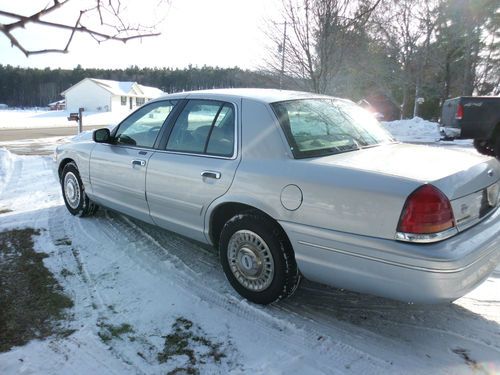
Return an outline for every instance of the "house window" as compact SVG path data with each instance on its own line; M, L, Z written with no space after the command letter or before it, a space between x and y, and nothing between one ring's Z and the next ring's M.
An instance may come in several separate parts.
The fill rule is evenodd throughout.
M145 102L145 98L136 97L136 105L139 106L143 105Z
M122 106L126 106L127 102L127 97L125 96L121 96L121 104Z

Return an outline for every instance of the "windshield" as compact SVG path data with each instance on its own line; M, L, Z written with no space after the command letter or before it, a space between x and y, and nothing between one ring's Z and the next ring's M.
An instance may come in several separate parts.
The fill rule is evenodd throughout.
M362 108L350 102L339 99L304 99L279 102L271 104L285 133L294 157L299 158L321 156L356 150L394 141L391 136L378 122L371 114Z

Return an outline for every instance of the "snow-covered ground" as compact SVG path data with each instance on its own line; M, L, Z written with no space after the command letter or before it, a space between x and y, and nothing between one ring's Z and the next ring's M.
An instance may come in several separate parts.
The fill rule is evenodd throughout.
M76 128L76 121L68 121L69 111L26 110L0 110L0 129L19 129L57 127L71 127ZM115 125L121 121L129 112L83 112L83 126L102 126Z
M266 307L251 305L234 292L225 279L214 251L168 232L102 209L95 217L82 219L71 216L64 206L49 156L17 156L0 147L0 208L12 210L0 215L0 231L16 228L29 227L42 229L36 238L36 249L50 255L43 261L64 287L66 293L74 300L73 319L66 324L75 332L66 337L56 337L33 342L0 355L0 374L158 374L192 368L192 357L200 374L470 374L500 374L500 267L476 290L451 304L434 306L409 305L381 298L339 290L305 281L291 299ZM192 339L188 343L193 355L172 355L163 364L158 358L166 358L168 336L180 329ZM125 333L109 337L112 327L129 326ZM211 355L215 347L223 356Z

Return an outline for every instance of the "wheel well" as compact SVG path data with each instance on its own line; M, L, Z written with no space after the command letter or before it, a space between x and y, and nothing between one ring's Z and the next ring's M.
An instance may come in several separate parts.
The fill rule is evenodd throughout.
M62 173L64 168L68 163L73 162L74 164L74 160L69 158L65 158L67 159L63 159L59 165L58 170L58 175L60 180L62 177Z
M264 212L252 206L240 203L232 202L224 203L217 207L216 208L211 215L209 231L210 238L217 249L219 243L220 235L223 227L227 221L236 215L245 211L252 210L257 211L275 221L273 218ZM280 225L277 223L278 227Z

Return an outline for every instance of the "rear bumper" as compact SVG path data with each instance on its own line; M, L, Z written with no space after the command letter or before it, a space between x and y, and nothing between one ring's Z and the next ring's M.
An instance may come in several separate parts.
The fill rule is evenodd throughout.
M443 130L446 136L450 138L460 138L461 134L461 129L459 128L443 127Z
M431 244L413 244L343 233L287 222L280 222L291 240L299 268L305 277L311 280L346 289L414 303L436 303L452 301L466 294L485 280L495 268L500 261L500 208L497 211L477 225L446 240Z

